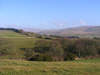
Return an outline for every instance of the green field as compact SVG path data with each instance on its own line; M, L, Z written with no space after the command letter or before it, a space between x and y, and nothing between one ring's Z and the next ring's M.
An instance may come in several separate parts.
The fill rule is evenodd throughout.
M72 61L58 62L43 62L29 61L25 61L24 56L24 51L21 50L21 48L34 48L35 41L40 40L39 38L28 37L28 36L17 33L12 31L0 30L0 44L1 42L0 49L1 51L7 49L8 55L7 54L2 56L0 56L0 75L100 75L100 59L83 60Z
M34 37L33 39L33 37L29 37L25 35L20 34L22 33L17 33L11 30L0 30L0 49L9 49L8 52L9 54L4 56L0 56L0 58L6 58L4 59L10 58L14 58L15 59L20 58L24 58L23 55L24 52L20 49L23 48L33 48L34 46L35 41L38 40L38 39Z
M15 31L7 30L0 30L0 38L3 38L14 37L12 38L17 37L26 37L26 36L19 33L13 32Z
M30 61L18 60L0 60L0 75L100 75L100 59L95 59L93 60L81 60L75 61L59 62L34 62Z
M34 46L35 41L39 39L35 38L33 38L23 37L25 38L21 37L23 38L0 38L2 40L7 43L2 44L2 47L8 49L9 49L9 51L11 54L3 56L0 56L0 58L7 58L5 59L10 58L15 58L15 59L19 58L23 58L23 50L22 52L21 48L33 48Z

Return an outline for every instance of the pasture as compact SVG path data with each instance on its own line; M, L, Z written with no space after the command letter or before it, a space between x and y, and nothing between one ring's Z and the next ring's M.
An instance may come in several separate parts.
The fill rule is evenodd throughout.
M80 60L74 61L58 62L38 62L34 61L33 63L33 61L17 60L0 60L0 75L100 75L100 59L92 59L90 60Z

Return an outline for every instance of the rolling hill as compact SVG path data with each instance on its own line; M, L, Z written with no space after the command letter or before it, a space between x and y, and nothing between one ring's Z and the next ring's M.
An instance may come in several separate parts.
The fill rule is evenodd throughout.
M7 30L0 30L0 39L1 37L4 38L8 37L7 38L9 37L14 37L12 38L17 37L26 37L26 36L19 33L13 32L15 31Z
M17 37L26 37L26 35L21 35L23 34L19 33L20 30L12 28L0 28L0 38L7 38L11 37L9 38L14 37L12 38Z
M53 35L66 36L73 36L86 37L100 37L100 26L86 26L82 27L68 28L59 30L55 30L43 31L39 33L43 34Z
M5 58L5 59L8 58L6 59L10 58L14 58L15 59L20 58L24 58L24 51L23 53L22 48L33 48L34 46L35 41L39 39L37 38L30 37L28 36L17 32L16 33L17 29L10 29L0 28L0 51L5 50L8 50L6 51L7 53L7 54L3 56L1 54L0 59Z

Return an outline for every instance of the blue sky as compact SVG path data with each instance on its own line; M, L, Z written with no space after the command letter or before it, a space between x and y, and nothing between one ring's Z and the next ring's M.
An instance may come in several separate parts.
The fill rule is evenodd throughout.
M41 29L58 29L68 27L78 26L93 25L100 25L100 0L0 0L0 26L5 27L25 27Z

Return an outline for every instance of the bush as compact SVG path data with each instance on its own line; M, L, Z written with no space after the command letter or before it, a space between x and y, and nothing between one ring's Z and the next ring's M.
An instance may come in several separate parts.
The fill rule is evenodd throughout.
M44 54L39 54L37 55L36 55L30 58L29 60L32 61L52 61L53 60L52 57Z
M35 44L34 51L37 53L41 54L45 54L53 58L53 60L57 60L55 61L59 60L63 60L62 59L64 52L60 43L56 41L50 41L40 40L42 41L37 41Z
M23 52L24 50L24 55L25 59L29 60L27 59L30 59L34 54L35 56L35 53L33 49L34 48L20 48Z
M75 60L76 55L71 53L69 53L64 57L64 61L71 60Z

